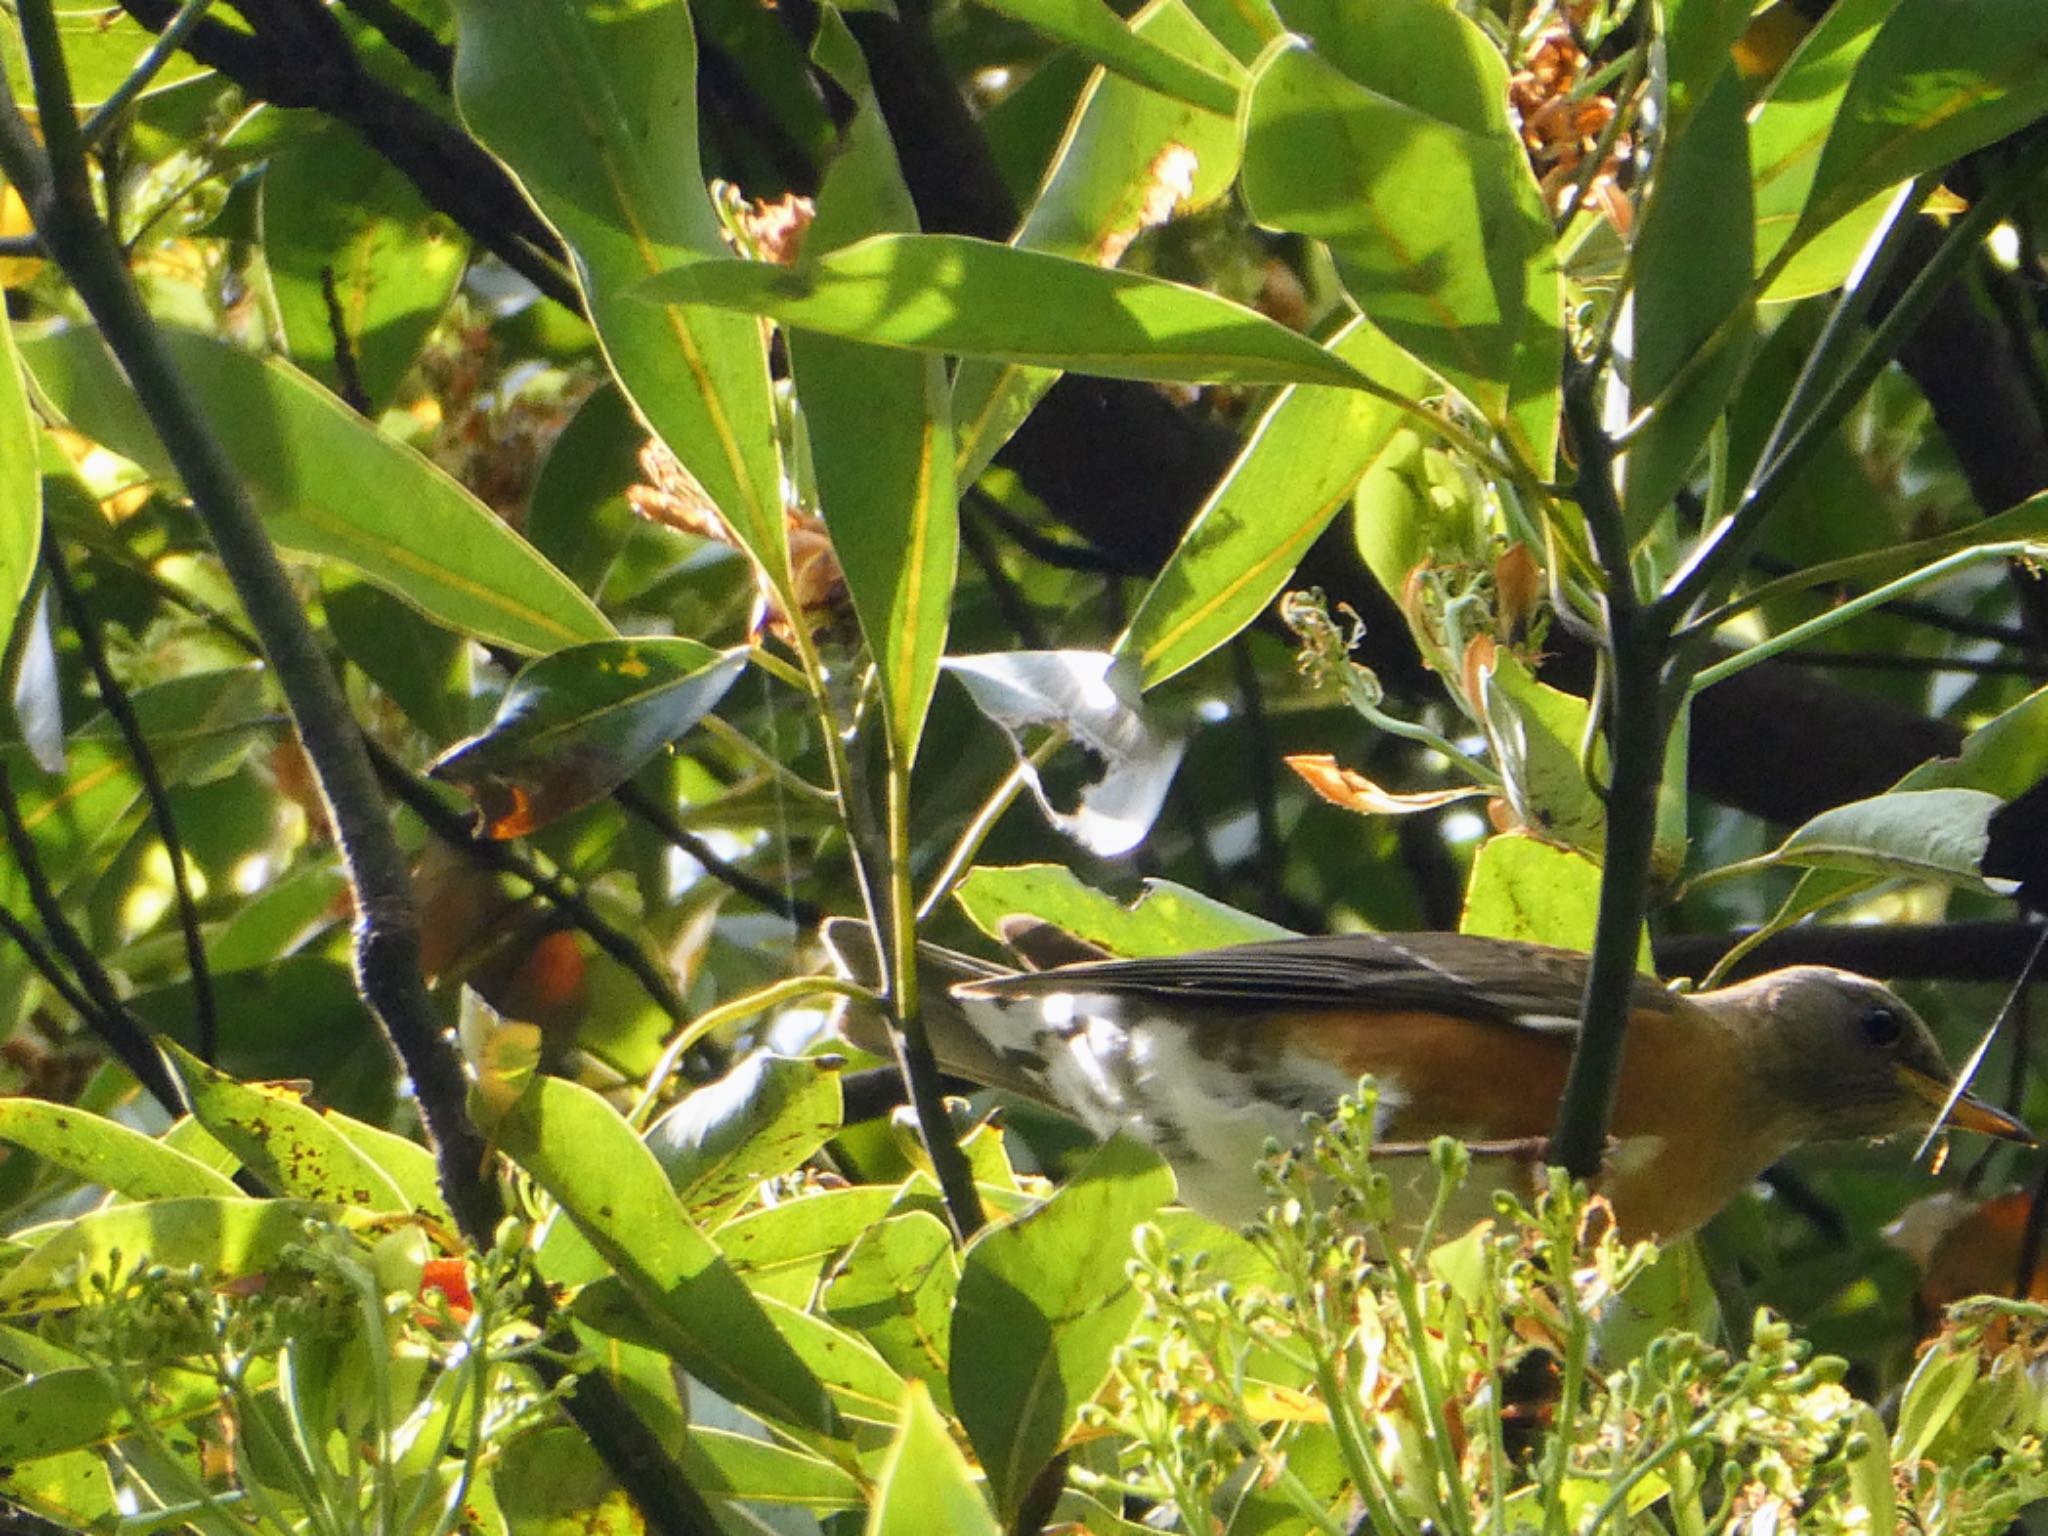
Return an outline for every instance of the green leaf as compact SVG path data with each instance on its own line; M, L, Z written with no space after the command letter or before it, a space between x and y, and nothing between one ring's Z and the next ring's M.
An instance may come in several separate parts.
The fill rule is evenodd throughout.
M536 548L586 592L597 595L640 520L626 499L625 490L641 478L637 457L649 434L618 387L609 382L588 396L556 437L538 467L528 502L525 532Z
M1987 843L1989 819L2004 803L1999 796L1972 787L1900 790L1835 807L1803 824L1759 863L1787 863L1911 878L1931 878L2000 895L2010 894L2017 882L1986 877L1980 868Z
M868 238L796 270L745 261L701 262L668 271L638 289L642 296L732 309L773 319L784 326L888 346L1077 370L1100 376L1169 382L1270 383L1313 382L1360 388L1370 381L1322 347L1239 304L1180 284L963 236L892 234Z
M1525 343L1549 350L1560 323L1552 268L1547 298L1531 285L1532 265L1552 241L1519 144L1507 127L1499 60L1482 38L1476 51L1462 18L1442 7L1418 4L1360 11L1369 34L1346 37L1342 59L1328 59L1294 36L1272 46L1256 65L1244 125L1243 189L1248 206L1259 222L1326 241L1348 286L1380 331L1458 388L1492 420L1505 419L1519 350ZM1368 43L1386 45L1393 57L1376 63ZM1412 21L1416 29L1401 44L1396 29ZM1502 106L1486 100L1497 83ZM1425 11L1442 19L1425 25Z
M473 676L469 644L462 637L435 624L373 583L361 579L345 567L332 564L321 571L322 606L331 632L342 651L431 740L442 741L464 734L474 721L470 713Z
M38 461L35 422L29 408L8 317L0 312L0 656L6 653L21 606L29 587L40 547L42 519L42 482Z
M318 1112L289 1090L262 1084L244 1083L218 1072L174 1042L166 1040L159 1045L185 1089L195 1118L271 1189L298 1199L333 1202L380 1212L409 1212L412 1207L394 1181Z
M491 837L517 837L610 793L713 708L745 666L744 650L720 652L689 639L653 638L599 642L567 648L529 664L514 678L488 728L449 749L428 768L431 775L457 785L478 802Z
M1096 65L1160 95L1190 104L1226 119L1236 114L1241 71L1205 68L1143 36L1100 0L981 0L985 4L1070 47Z
M1210 207L1227 194L1239 171L1238 135L1235 122L1099 69L1091 76L1074 110L1055 157L1011 244L1115 267L1130 242L1165 215L1168 198L1174 214ZM956 372L953 393L960 483L977 479L1057 377L1057 371L968 360ZM1219 75L1238 71L1237 61L1181 0L1151 0L1129 22L1134 35Z
M962 879L953 894L971 920L991 937L1000 938L1003 920L1017 914L1035 917L1114 956L1131 959L1292 936L1291 931L1169 881L1147 880L1143 896L1130 907L1083 882L1063 865L1037 864L1007 867L977 866Z
M2018 130L2048 112L2048 9L2030 0L1899 0L1854 68L1819 161L1797 233L1808 237L1894 185L1955 161Z
M674 305L650 306L630 292L642 279L678 264L725 254L698 154L697 42L687 6L678 2L564 6L556 0L457 0L456 99L465 122L512 170L569 247L589 311L616 377L640 413L702 487L734 534L786 596L789 581L782 483L766 337L749 318Z
M97 4L55 7L55 19L63 47L64 61L76 104L81 107L97 106L112 95L155 41L155 34L132 16ZM7 79L20 101L31 101L33 94L19 23L0 29L0 62L4 62ZM209 72L183 50L176 50L152 79L145 96Z
M100 1452L81 1450L15 1465L0 1472L0 1492L32 1512L59 1523L63 1528L83 1531L118 1522L125 1524L126 1501L117 1501L109 1468Z
M1888 197L1880 194L1868 219L1854 214L1827 233L1793 238L1814 183L1815 173L1851 74L1896 0L1838 0L1817 23L1752 115L1751 134L1757 270L1777 274L1765 297L1774 300L1793 299L1828 290L1843 281Z
M1147 689L1194 664L1254 621L1292 577L1300 560L1391 442L1405 414L1387 399L1350 390L1303 385L1282 392L1255 426L1243 451L1202 507L1169 561L1150 587L1117 649L1138 656ZM1361 318L1330 341L1330 350L1395 393L1419 397L1429 386L1426 373Z
M1487 838L1474 857L1459 925L1461 933L1542 943L1577 950L1590 950L1596 933L1601 874L1598 864L1581 853L1518 833ZM1646 927L1639 946L1638 968L1647 974L1656 974Z
M1750 0L1660 0L1657 9L1665 56L1665 124L1667 134L1677 129L1698 107L1732 65L1731 50L1746 29L1754 7Z
M1634 248L1633 357L1629 378L1632 410L1652 413L1628 440L1624 472L1624 504L1631 529L1642 531L1684 485L1738 375L1754 328L1752 187L1744 84L1738 73L1729 68L1662 152Z
M709 1496L829 1512L860 1508L864 1504L862 1486L850 1472L804 1452L746 1435L693 1423L677 1445L682 1466L692 1485Z
M592 1091L562 1079L540 1075L522 1093L496 1127L500 1147L553 1197L643 1310L658 1346L712 1389L742 1407L783 1423L829 1435L837 1433L837 1417L818 1378L793 1351L726 1261L688 1218L655 1158L621 1116Z
M952 1411L947 1376L951 1311L962 1267L945 1223L928 1212L911 1211L882 1221L865 1234L838 1265L820 1300L829 1320L866 1340L902 1377L928 1385L943 1410Z
M869 1536L928 1536L941 1531L951 1536L996 1536L1000 1529L923 1384L913 1380L906 1391L897 1430L882 1464L866 1529Z
M95 1299L93 1284L156 1263L175 1270L195 1267L213 1284L257 1274L276 1265L288 1248L305 1242L305 1224L310 1218L333 1219L331 1206L291 1200L222 1199L195 1197L115 1206L16 1235L37 1246L0 1280L0 1317L77 1307Z
M1588 701L1539 682L1513 654L1500 649L1483 673L1482 694L1487 732L1508 799L1519 821L1537 834L1598 856L1605 846L1606 825L1605 806L1589 781L1579 752L1586 735ZM1604 762L1604 748L1596 748L1594 763Z
M96 1364L39 1372L32 1378L0 1390L0 1465L11 1466L104 1442L131 1429L133 1422L111 1371ZM161 1427L219 1408L220 1386L211 1373L160 1368L149 1375L148 1416Z
M790 366L802 412L819 506L879 678L881 701L896 771L907 773L915 757L946 644L959 541L949 383L942 359L816 334L789 337ZM805 238L806 265L853 238L885 230L915 229L915 212L879 108L862 80L852 80L861 101L840 156L828 169L818 200L818 218Z
M950 1369L953 1397L1003 1518L1014 1516L1037 1475L1065 1441L1080 1407L1097 1393L1142 1304L1126 1273L1134 1228L1173 1196L1173 1179L1155 1153L1119 1136L1104 1145L1050 1201L1017 1219L985 1229L968 1250L954 1313Z
M645 1139L691 1217L707 1227L716 1226L747 1200L764 1180L789 1172L815 1153L842 1125L843 1115L838 1071L820 1059L754 1051L720 1079L696 1089L651 1126Z
M884 1185L855 1185L816 1193L749 1212L721 1226L713 1236L728 1260L745 1278L750 1289L800 1307L808 1304L827 1263L885 1217L895 1199L895 1191Z
M373 414L388 405L455 291L467 261L467 241L447 217L434 211L404 174L344 124L329 122L286 144L271 156L262 182L263 251L289 350L297 363L336 393L345 393L336 332L345 339L365 401Z
M83 1179L130 1201L192 1196L239 1199L242 1193L229 1178L191 1157L122 1124L76 1108L27 1097L0 1098L0 1140L26 1150Z
M287 363L262 359L197 333L162 332L180 375L209 419L279 545L294 552L341 559L450 629L524 652L543 652L611 635L610 625L586 597L481 502L415 451L381 432ZM94 331L70 327L22 345L32 375L73 427L167 480L174 478L168 458Z

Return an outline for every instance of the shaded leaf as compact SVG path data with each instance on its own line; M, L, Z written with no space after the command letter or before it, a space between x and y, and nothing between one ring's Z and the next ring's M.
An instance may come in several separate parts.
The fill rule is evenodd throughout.
M1144 838L1162 805L1185 746L1181 737L1164 735L1144 714L1133 665L1099 651L1006 652L946 659L944 667L964 684L977 706L1005 732L1017 754L1019 767L1051 823L1093 852L1107 857L1126 852ZM1021 733L1036 727L1057 727L1094 755L1101 767L1080 792L1073 811L1060 810L1048 795L1036 766L1029 761Z
M1047 1203L1017 1219L986 1229L968 1249L954 1313L950 1370L954 1399L1004 1518L1014 1515L1037 1475L1066 1439L1080 1406L1096 1394L1141 1305L1126 1273L1134 1228L1173 1196L1173 1178L1155 1153L1119 1136L1104 1145Z
M896 1190L884 1185L857 1185L824 1191L745 1213L717 1229L713 1238L732 1266L744 1276L750 1289L798 1307L807 1306L829 1261L852 1245L887 1214L896 1198Z
M983 0L992 9L1011 16L1047 36L1070 47L1092 63L1162 96L1185 102L1228 120L1238 108L1238 86L1229 74L1191 62L1180 53L1161 47L1144 36L1101 0Z
M611 792L714 707L746 664L744 650L720 652L689 639L657 638L597 642L563 649L527 665L512 681L490 726L436 758L428 772L459 787L477 801L491 837L519 837Z
M564 1079L537 1076L495 1126L500 1147L557 1201L644 1314L652 1343L715 1391L751 1411L806 1430L836 1434L836 1415L817 1376L805 1365L715 1248L688 1219L655 1158L618 1113L594 1093Z
M53 7L74 99L81 108L99 105L116 91L155 41L155 33L128 14L110 11L102 4ZM19 101L32 101L33 91L18 25L0 29L0 60ZM144 95L158 92L209 72L183 50L176 50L151 80Z
M272 153L262 180L263 253L288 346L295 361L330 389L345 394L336 328L348 348L357 381L372 414L388 405L452 296L467 262L467 241L447 216L434 211L408 178L346 125L330 121Z
M260 358L195 332L163 331L180 376L213 426L278 545L291 551L342 560L446 627L523 652L543 652L610 635L611 627L590 601L487 507L419 453L383 433L285 362ZM23 344L33 377L74 427L167 481L175 478L168 457L95 332L74 326Z
M1936 879L2007 895L2017 886L2013 881L1985 876L1982 869L1990 818L2004 803L1998 796L1972 787L1900 790L1831 808L1802 825L1761 862L1800 864L1883 875Z
M551 0L457 0L456 100L466 124L510 167L568 246L592 318L615 376L639 412L696 480L783 597L789 597L784 506L766 336L745 316L646 303L628 290L655 272L725 252L698 151L697 44L689 9L680 3L566 7Z
M1598 855L1605 846L1605 806L1589 782L1580 755L1586 733L1587 701L1537 681L1513 653L1497 650L1480 672L1486 728L1507 798L1518 819L1537 834ZM1596 752L1594 764L1604 763L1604 752Z
M1362 388L1363 375L1315 343L1242 306L1198 288L963 236L894 234L870 237L796 270L744 261L701 262L670 270L638 290L644 297L717 306L770 318L785 326L889 346L1069 369L1109 377L1178 382L1282 383L1311 382Z
M1634 245L1633 352L1629 380L1632 409L1652 413L1629 438L1623 471L1624 505L1632 530L1643 531L1685 483L1738 376L1753 329L1753 216L1744 82L1735 71L1728 69L1662 151Z
M1396 436L1405 413L1386 399L1352 391L1300 384L1277 398L1254 428L1235 463L1210 495L1142 601L1118 648L1137 657L1148 689L1198 661L1251 623L1290 580L1299 561ZM1363 319L1357 319L1329 343L1332 352L1399 395L1421 395L1428 386L1427 374Z
M911 1211L882 1221L861 1237L837 1267L820 1300L829 1320L866 1340L902 1377L927 1385L943 1410L951 1411L947 1372L951 1312L961 1267L946 1223L928 1212Z

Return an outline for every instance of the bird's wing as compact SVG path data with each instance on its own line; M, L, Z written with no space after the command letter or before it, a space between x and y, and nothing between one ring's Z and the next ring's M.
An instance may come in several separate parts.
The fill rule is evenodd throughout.
M1257 942L1172 956L1075 964L1035 973L978 978L955 988L960 997L1016 1001L1063 992L1155 999L1184 1008L1248 1014L1336 1009L1375 1012L1438 1012L1462 1018L1548 1029L1575 1029L1587 971L1587 955L1542 945L1453 934L1353 935ZM1638 980L1634 1006L1668 1012L1675 995L1650 977Z

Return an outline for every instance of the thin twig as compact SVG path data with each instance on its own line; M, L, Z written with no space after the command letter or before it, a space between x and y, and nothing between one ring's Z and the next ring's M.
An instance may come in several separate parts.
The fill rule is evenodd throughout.
M100 1022L100 1014L92 1002L57 962L56 958L27 925L4 905L0 905L0 929L21 951L30 964L68 1007L96 1033L104 1035Z
M334 354L334 365L340 398L358 414L367 418L373 416L372 405L362 380L355 348L337 286L333 264L323 264L320 273L320 288Z
M75 584L55 533L46 526L43 548L52 585L94 677L102 706L116 723L133 762L161 843L169 861L176 908L194 996L198 1053L203 1060L214 1061L218 1047L218 1009L196 901L191 886L183 841L155 755L126 690L109 665L97 622Z
M619 805L704 866L706 871L741 895L799 927L814 928L823 920L823 911L808 900L792 897L720 856L702 837L689 830L667 809L630 782L615 791L613 797Z
M0 829L15 860L33 906L48 938L72 969L80 988L92 1005L82 1016L119 1060L172 1117L182 1114L185 1108L181 1087L150 1040L148 1030L126 1005L112 979L66 914L49 880L37 846L21 814L6 764L0 761Z

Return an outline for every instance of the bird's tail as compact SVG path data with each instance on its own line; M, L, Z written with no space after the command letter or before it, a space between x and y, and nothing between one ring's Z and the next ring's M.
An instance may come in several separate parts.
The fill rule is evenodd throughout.
M1008 968L960 952L923 942L918 945L920 1012L941 1070L981 1085L1009 1092L1047 1107L1058 1108L1042 1079L987 1039L951 992L954 985L1012 974ZM882 990L882 969L870 926L860 919L838 917L826 919L820 934L840 973L861 985ZM845 1008L837 1021L840 1032L858 1048L891 1059L895 1055L885 1020L878 1009L855 1003Z

